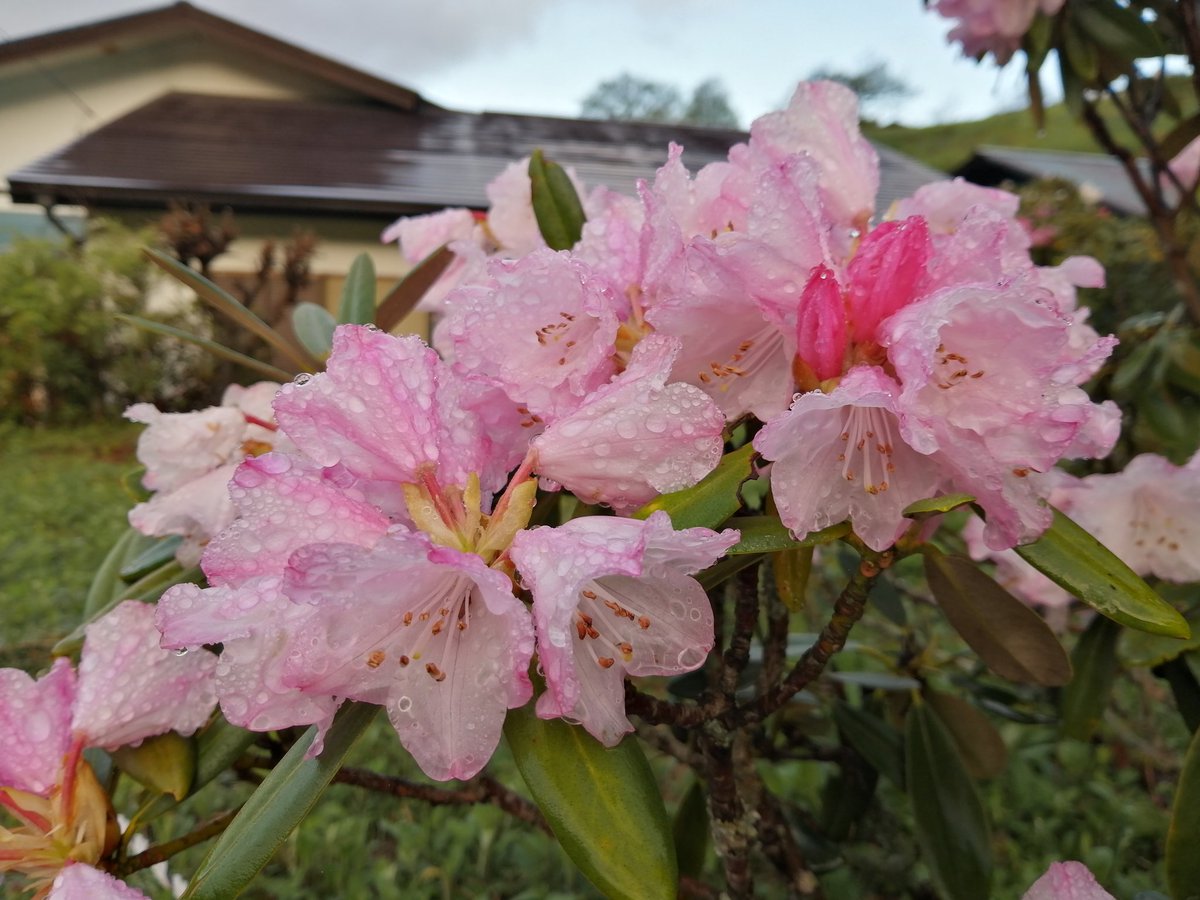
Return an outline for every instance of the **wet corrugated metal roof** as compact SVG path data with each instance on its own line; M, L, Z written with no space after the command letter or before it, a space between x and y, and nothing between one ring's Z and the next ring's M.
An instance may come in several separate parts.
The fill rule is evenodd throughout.
M487 208L486 185L508 163L540 148L552 159L573 167L585 184L632 193L639 178L650 178L665 159L669 141L684 145L684 163L693 169L726 157L729 146L746 138L745 132L660 124L567 119L495 113L472 114L421 105L414 111L302 101L269 100L173 93L162 97L9 175L14 201L94 205L156 205L179 196L231 205L240 210L304 210L313 212L405 214L453 206ZM918 186L947 176L881 147L881 210Z
M1132 186L1124 169L1118 160L1105 154L1064 151L1055 151L985 145L976 149L971 159L954 173L976 183L994 185L1009 179L1020 182L1042 178L1059 178L1069 181L1094 194L1097 200L1120 214L1145 215L1145 205ZM1149 168L1146 160L1137 160L1143 174L1149 177Z

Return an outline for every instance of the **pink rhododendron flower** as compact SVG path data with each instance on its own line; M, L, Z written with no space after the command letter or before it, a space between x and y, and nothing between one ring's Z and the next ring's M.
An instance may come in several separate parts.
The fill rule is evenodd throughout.
M772 492L783 522L796 534L802 535L851 519L859 536L875 550L888 548L912 522L900 514L911 502L933 496L945 477L938 459L915 450L902 437L897 402L901 388L878 367L853 368L830 394L814 391L797 396L791 410L771 420L756 436L753 444L765 459L774 461L771 471Z
M1168 164L1168 168L1185 190L1195 190L1200 183L1200 138L1195 138L1186 145Z
M1052 863L1044 875L1033 884L1023 896L1021 900L1115 900L1112 894L1102 888L1084 864L1076 861Z
M1138 574L1179 583L1200 581L1200 453L1183 466L1177 466L1155 453L1136 456L1120 473L1107 475L1099 474L1063 482L1058 487L1052 500L1110 549Z
M586 502L602 502L621 512L636 508L658 495L694 485L717 465L723 450L724 416L704 393L689 384L667 383L678 349L678 341L654 334L636 345L629 367L611 382L597 389L572 413L556 421L532 442L535 472L569 489Z
M56 659L50 671L36 681L20 669L0 669L0 785L45 796L59 779L62 760L71 743L70 725L76 690L76 675L68 659Z
M948 40L961 43L964 55L970 57L980 57L989 52L994 55L998 64L1005 65L1019 47L1023 36L1029 29L1035 16L1039 11L1046 15L1054 15L1063 5L1066 0L937 0L933 7L941 16L959 20L948 36Z
M80 863L71 863L64 867L54 880L46 900L147 900L146 895L122 881L92 866Z
M732 529L719 534L703 527L674 531L667 513L658 510L644 521L607 517L582 517L555 528L541 527L517 534L510 553L533 597L539 656L548 688L538 700L537 711L542 718L564 717L578 721L603 744L614 746L632 727L624 713L624 676L667 675L690 671L702 665L714 641L712 612L705 590L690 576L719 559L741 536Z
M280 385L273 382L261 382L247 388L236 385L228 387L219 406L188 413L162 413L149 404L135 404L126 410L125 417L148 426L139 437L137 455L147 470L142 484L156 493L149 500L134 507L129 514L130 525L144 534L158 536L178 534L185 538L175 555L184 567L195 566L208 540L231 522L234 513L225 488L240 460L269 451L282 440L274 428L271 402Z

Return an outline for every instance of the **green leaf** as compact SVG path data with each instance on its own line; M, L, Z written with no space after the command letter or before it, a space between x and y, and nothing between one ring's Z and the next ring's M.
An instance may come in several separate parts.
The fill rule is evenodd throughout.
M1083 97L1084 85L1080 77L1071 65L1065 53L1059 53L1058 58L1063 91L1064 103L1072 116L1077 120L1081 119L1083 114Z
M1181 333L1168 345L1167 356L1168 363L1167 376L1171 382L1192 394L1200 396L1200 343L1196 334Z
M952 738L928 704L917 698L907 714L905 728L906 783L913 810L918 841L939 892L950 900L978 900L989 896L992 861L989 829L984 807Z
M961 493L955 493L933 498L917 501L908 505L901 513L905 517L921 519L949 512L973 502L976 498L970 495Z
M385 331L390 331L415 309L422 298L453 261L456 256L446 245L442 245L418 263L380 302L375 312L375 325Z
M1171 690L1178 711L1188 730L1193 732L1200 731L1200 684L1186 657L1181 656L1170 660L1152 669L1155 676L1166 681Z
M549 247L554 250L564 250L572 248L579 240L585 220L585 214L577 192L566 173L558 164L545 158L540 149L533 152L529 165L532 194L532 205L541 234Z
M214 355L238 364L255 371L273 380L286 382L294 376L285 370L207 339L168 325L139 317L125 314L116 314L114 318L134 325L144 330L162 334L199 346Z
M606 749L581 727L570 725L560 719L540 720L530 705L509 711L504 730L518 768L566 854L606 897L633 900L674 900L678 891L678 873L671 825L658 787L638 740L629 736L614 748Z
M843 739L853 747L865 760L902 791L905 785L905 771L903 738L897 730L875 715L850 705L844 701L838 700L833 709L833 719Z
M973 704L957 696L925 688L922 695L936 713L940 721L955 740L969 775L976 779L989 779L999 776L1007 766L1007 749L1002 737L988 717Z
M128 528L117 540L110 549L93 577L86 596L83 611L84 621L90 621L97 609L108 602L122 586L119 573L129 547L141 536L132 528Z
M1071 66L1084 82L1094 83L1099 76L1100 69L1098 51L1074 18L1068 18L1064 23L1060 52L1065 52L1070 61Z
M680 803L675 815L673 825L673 838L680 876L700 877L706 860L710 827L706 800L702 784L698 780L693 782Z
M380 707L352 702L340 711L326 736L323 752L313 760L304 757L316 734L316 726L310 727L261 783L203 860L182 897L191 900L227 900L238 895L272 857L281 844L310 811L342 764L350 749L375 718Z
M1065 737L1081 740L1089 740L1099 724L1107 705L1118 667L1117 644L1121 634L1121 628L1109 619L1097 615L1080 637L1072 653L1074 676L1062 693L1060 701L1061 715L1061 732Z
M806 591L812 567L814 548L810 546L783 550L776 553L771 561L776 590L781 601L790 612L799 612L804 608Z
M664 510L670 515L673 526L677 529L700 527L717 528L741 508L740 487L752 474L753 445L748 444L743 447L725 454L713 471L692 487L659 496L633 513L634 518L644 519L657 510Z
M710 591L744 569L757 564L764 558L764 554L743 554L741 555L727 556L708 568L696 574L696 579L706 591Z
M373 260L366 252L357 255L343 284L337 321L342 324L373 324L376 312L376 274Z
M165 538L152 539L149 544L123 563L120 570L120 578L126 583L136 581L174 559L176 551L182 542L182 536L172 535Z
M244 329L258 336L294 363L298 371L315 371L320 368L319 363L300 347L276 331L234 297L193 269L159 250L147 249L143 251L150 261L195 291L200 298Z
M147 739L135 747L121 747L111 753L112 760L121 770L140 783L152 789L180 800L187 796L193 783L196 769L196 746L194 741L175 732L167 732Z
M852 527L846 521L812 533L800 539L793 538L790 531L776 516L755 516L751 517L738 517L726 523L741 532L741 540L727 552L731 555L770 553L831 543L850 533Z
M852 684L872 690L878 690L896 692L905 692L919 689L921 685L916 679L906 676L883 672L861 671L837 671L826 673L826 678L844 684Z
M1163 46L1157 34L1151 26L1147 24L1135 10L1120 6L1107 0L1101 2L1073 4L1071 8L1072 21L1076 22L1087 37L1101 48L1126 61L1142 58L1160 56L1163 52Z
M1102 614L1128 627L1153 633L1185 638L1190 637L1191 631L1183 616L1154 592L1143 580L1094 537L1058 510L1054 510L1053 523L1038 541L1014 548L1020 556L1056 583Z
M309 353L319 359L327 357L331 349L333 333L337 323L331 313L325 307L306 301L297 304L292 310L292 327L297 337Z
M1196 852L1200 844L1200 729L1193 734L1178 782L1172 808L1172 814L1166 840L1165 871L1171 896L1178 899L1200 897L1200 853Z
M927 544L925 555L925 570L931 591L951 625L994 672L1013 681L1055 686L1066 684L1071 678L1070 662L1065 650L1040 616L1005 590L968 558L946 555Z

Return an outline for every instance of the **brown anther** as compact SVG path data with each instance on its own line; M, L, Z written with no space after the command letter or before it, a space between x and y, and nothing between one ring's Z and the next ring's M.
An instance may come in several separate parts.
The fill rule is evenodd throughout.
M632 657L633 649L632 644L628 642L623 642L616 645L619 651L627 662Z
M638 624L642 630L646 630L650 627L651 621L649 617L645 615L641 615L637 620Z
M590 590L586 589L581 591L581 595L586 599L593 600L597 599L597 594Z
M598 665L602 668L607 669L613 666L615 662L615 659L611 657L599 657L597 660Z
M441 632L445 623L443 619L438 619L434 624L431 629L431 633L436 637Z
M426 611L419 614L418 618L422 622L428 621L430 617L430 613Z
M1030 469L1023 467L1019 467L1012 470L1012 474L1017 477L1022 478L1026 477L1030 473Z
M698 373L698 378L702 383L707 384L711 382L711 376L704 372Z
M970 374L971 379L976 379L981 378L985 373L981 370Z
M598 639L600 635L599 631L593 627L589 626L586 630L586 634L588 638L594 639Z
M457 622L456 626L459 631L464 631L467 627L467 622L461 619Z
M427 663L425 667L426 672L437 682L445 681L446 675L436 664L431 663Z
M376 649L369 654L366 660L366 665L372 669L378 668L383 662L385 658L385 652L381 649Z
M402 655L398 658L398 662L401 667L406 667L410 662L410 658L406 655Z
M410 610L404 614L402 621L404 625L407 626L411 625L413 618L413 614Z

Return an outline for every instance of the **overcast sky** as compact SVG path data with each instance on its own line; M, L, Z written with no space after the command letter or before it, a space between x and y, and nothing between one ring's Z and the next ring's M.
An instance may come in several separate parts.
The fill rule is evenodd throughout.
M943 40L950 23L923 9L920 0L514 0L194 0L197 6L408 86L436 103L456 109L577 115L581 100L595 85L622 72L672 83L686 90L712 76L723 81L742 124L784 102L795 82L820 66L852 71L881 60L915 89L914 97L876 114L881 120L917 124L980 118L1023 101L1022 73L1016 65L1003 70L965 60ZM163 5L133 0L0 0L0 38L10 39Z

